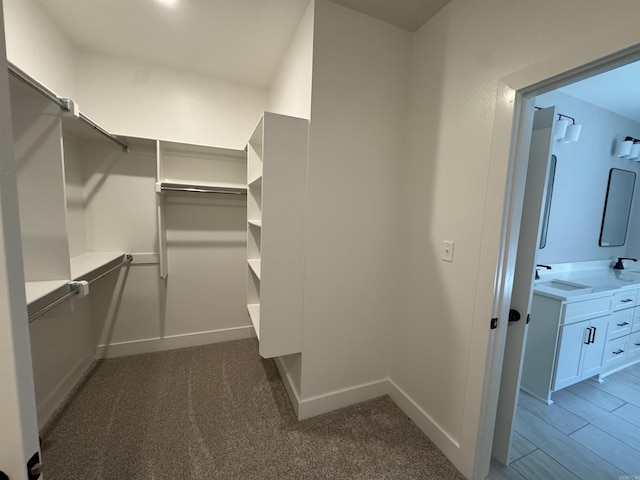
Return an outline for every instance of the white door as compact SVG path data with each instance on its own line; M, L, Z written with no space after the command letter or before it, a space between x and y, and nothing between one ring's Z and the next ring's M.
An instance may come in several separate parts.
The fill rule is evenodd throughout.
M551 157L552 133L555 115L555 107L535 111L534 117L520 230L517 256L512 293L511 308L516 310L522 315L518 322L510 322L507 333L492 453L500 462L508 463L511 433L519 389L527 327L526 319L530 310L532 295L532 285L535 269L539 235L542 219L542 209L546 195L548 171Z
M0 470L12 480L22 480L27 478L27 462L39 449L38 434L25 293L17 198L17 190L9 101L9 92L2 12L2 0L0 0L0 73L0 123L0 332Z

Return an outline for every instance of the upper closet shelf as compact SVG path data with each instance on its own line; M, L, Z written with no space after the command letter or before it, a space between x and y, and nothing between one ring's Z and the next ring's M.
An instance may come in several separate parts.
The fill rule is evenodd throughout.
M90 252L71 258L70 264L71 266L71 275L73 280L84 280L90 283L104 276L119 267L132 261L133 257L125 252Z
M246 195L247 191L246 185L240 184L207 182L197 183L174 182L165 180L166 181L156 182L156 190L158 193L175 192L200 193L232 194L235 195Z
M126 154L129 149L128 145L116 136L108 132L101 127L81 112L77 103L68 98L61 97L10 62L8 62L8 71L10 75L24 83L41 95L59 106L62 111L68 112L83 123L87 125L110 141L118 145Z
M66 290L68 290L68 280L50 280L48 281L36 281L26 282L25 285L27 305L31 305L50 296L57 297Z

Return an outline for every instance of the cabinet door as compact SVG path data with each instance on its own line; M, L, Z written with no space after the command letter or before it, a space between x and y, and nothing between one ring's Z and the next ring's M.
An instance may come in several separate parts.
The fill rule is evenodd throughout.
M583 354L581 380L599 374L602 368L602 364L603 354L607 338L607 329L611 315L594 319L592 319L589 326L592 330L591 337L591 342L583 347Z
M581 360L583 344L586 348L586 343L589 339L591 330L589 330L590 324L589 320L564 326L560 327L560 338L553 387L553 391L558 390L577 382L581 379Z

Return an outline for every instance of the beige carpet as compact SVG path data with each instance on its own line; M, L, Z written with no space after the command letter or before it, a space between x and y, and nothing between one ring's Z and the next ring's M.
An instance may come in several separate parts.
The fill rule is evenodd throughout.
M300 422L296 419L273 361L260 359L254 339L100 361L43 434L43 460L46 480L79 480L322 479L460 479L464 478L387 396Z

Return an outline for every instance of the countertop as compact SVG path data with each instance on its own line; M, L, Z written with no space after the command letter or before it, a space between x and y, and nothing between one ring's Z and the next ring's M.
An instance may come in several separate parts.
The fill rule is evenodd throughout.
M629 289L640 288L640 269L631 269L617 270L609 267L587 268L568 268L560 266L557 270L552 266L551 270L540 272L541 278L534 281L534 292L540 294L569 302L580 300L587 295L591 297L613 295L616 291Z

